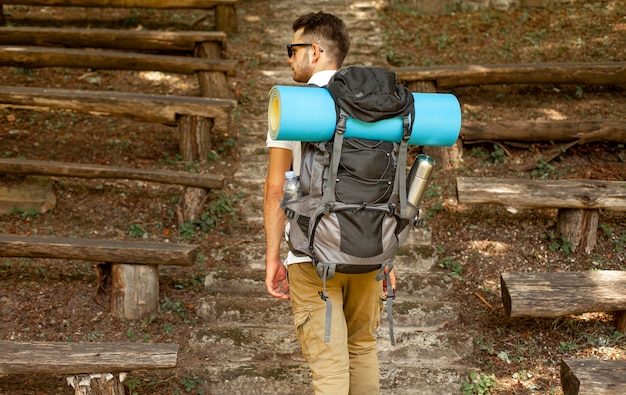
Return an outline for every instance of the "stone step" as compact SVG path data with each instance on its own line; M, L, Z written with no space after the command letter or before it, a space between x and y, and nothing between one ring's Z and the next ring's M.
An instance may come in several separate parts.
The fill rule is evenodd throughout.
M210 295L201 298L197 304L196 313L201 320L213 325L227 325L231 324L240 325L251 325L261 323L268 323L268 327L272 325L288 326L293 325L292 308L290 302L273 298L267 294L261 295L247 295L243 296L237 295Z
M410 247L403 247L399 250L394 262L394 266L399 277L412 274L413 273L426 273L436 266L438 259L438 254L436 249L429 245L418 245Z
M398 299L392 303L392 317L395 328L406 328L415 331L425 332L439 330L454 322L458 319L458 311L459 307L457 303L438 301L414 301L416 300L405 301ZM388 322L387 309L385 308L382 314L380 328L388 333Z
M410 328L398 327L394 329L396 345L391 346L386 326L381 324L379 336L380 360L386 362L412 366L423 364L427 366L434 364L444 365L453 361L459 361L473 353L473 340L469 335L461 333L444 331L430 332L419 332Z
M277 361L288 360L303 364L304 360L297 338L297 334L293 325L276 325L273 321L262 322L263 326L255 325L248 326L231 324L227 325L206 325L200 329L190 331L189 346L192 351L206 355L220 356L220 361L235 363L247 363L272 360Z
M467 381L468 372L466 368L457 366L453 364L445 367L433 366L408 366L391 363L381 362L380 366L381 374L381 394L400 395L447 395L462 394L462 383Z
M199 375L211 378L204 389L210 394L221 395L306 395L313 394L310 372L306 364L287 360L279 362L274 361L245 364L236 364L224 362L208 363ZM443 368L424 366L400 366L396 364L388 364L383 362L380 366L381 394L402 395L449 395L462 393L461 387L463 382L467 380L468 372L463 368L454 366Z

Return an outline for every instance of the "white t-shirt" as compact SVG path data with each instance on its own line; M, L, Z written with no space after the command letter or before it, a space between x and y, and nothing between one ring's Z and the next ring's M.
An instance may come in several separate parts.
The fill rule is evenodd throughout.
M301 145L300 141L275 140L270 137L269 130L265 141L268 148L284 148L292 151L292 166L294 171L298 176L300 173L301 149ZM326 70L315 73L306 84L312 85L316 85L321 87L327 85L333 75L335 74L336 70ZM295 256L290 250L285 261L285 265L296 263L308 262L312 259L308 257ZM287 238L289 224L287 222L285 234Z

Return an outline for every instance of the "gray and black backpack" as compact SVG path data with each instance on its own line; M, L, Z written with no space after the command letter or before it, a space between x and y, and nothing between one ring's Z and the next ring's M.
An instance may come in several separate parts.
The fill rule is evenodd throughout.
M332 306L326 294L325 281L333 277L334 273L362 273L380 270L378 279L383 279L384 269L391 270L399 244L398 234L412 220L403 216L406 211L406 156L414 115L414 99L410 90L398 82L394 72L378 67L352 66L338 70L326 87L335 101L337 120L334 136L330 141L302 143L302 156L300 181L303 194L302 198L281 202L290 223L289 246L293 253L310 257L324 283L320 295L327 303L327 320L325 341L329 341L330 331L329 322ZM403 136L400 142L345 137L346 123L350 117L363 122L373 122L396 117L403 117ZM387 303L391 340L394 345L391 305L394 295L389 283Z

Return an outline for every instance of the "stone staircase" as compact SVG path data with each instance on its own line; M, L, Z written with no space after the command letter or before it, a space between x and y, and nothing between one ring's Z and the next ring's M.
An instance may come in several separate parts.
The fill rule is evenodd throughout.
M205 280L206 296L197 304L198 315L205 325L192 333L189 346L192 352L200 352L210 357L204 372L196 372L203 377L210 377L209 393L213 395L311 394L310 374L301 353L293 323L290 303L271 298L266 292L264 284L264 241L262 223L262 193L268 158L265 146L266 115L246 114L246 133L240 133L238 142L241 154L240 165L234 177L235 189L244 192L246 203L242 205L241 242L236 247L242 258L241 265L232 268L226 267L212 273ZM467 334L452 332L445 328L456 320L460 305L448 298L453 280L441 273L432 270L438 262L436 247L431 246L429 229L420 229L413 232L397 258L398 294L393 306L396 346L390 346L387 317L382 321L379 331L382 393L393 395L419 394L438 395L461 393L461 383L467 380L468 369L458 363L473 351L472 339ZM301 4L294 8L292 2L272 1L264 18L269 18L271 29L264 35L271 41L264 43L269 60L262 65L270 65L262 73L272 80L272 84L292 84L291 74L286 64L284 45L291 40L291 21L300 14L321 9L338 15L346 21L354 41L353 50L345 63L386 65L380 50L382 46L377 28L376 2L329 1ZM246 2L238 7L245 12Z

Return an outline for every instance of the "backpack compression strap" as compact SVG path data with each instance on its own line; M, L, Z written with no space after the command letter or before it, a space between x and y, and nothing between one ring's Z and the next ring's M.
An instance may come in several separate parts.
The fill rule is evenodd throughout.
M412 127L412 122L409 118L409 116L403 116L403 133L398 154L398 164L397 164L395 180L393 189L393 193L399 195L400 207L400 217L405 219L407 210L406 176L405 172L406 172L405 166L407 158L408 144L411 135Z
M335 272L336 268L336 264L324 264L318 262L316 268L317 272L322 279L323 287L323 291L318 291L319 294L322 300L326 302L325 325L325 329L324 342L329 344L330 340L331 329L332 313L332 303L327 294L326 289L326 281L334 277Z

